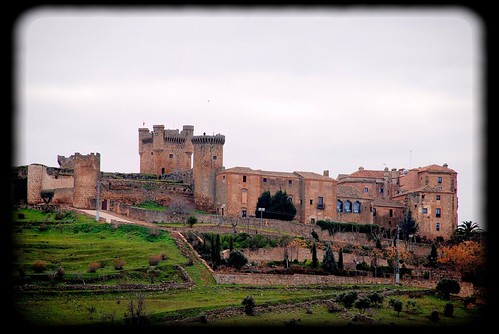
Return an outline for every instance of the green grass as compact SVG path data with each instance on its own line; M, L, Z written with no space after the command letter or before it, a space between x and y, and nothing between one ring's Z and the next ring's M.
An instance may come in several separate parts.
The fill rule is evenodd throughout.
M138 292L144 297L147 317L156 325L163 325L176 318L198 317L213 310L242 307L241 302L248 294L253 297L257 306L301 303L314 300L335 299L341 292L354 290L360 293L371 291L412 290L418 289L392 285L362 286L350 285L320 287L316 286L293 287L279 286L265 286L217 285L208 269L192 254L186 255L194 261L189 265L189 260L176 246L174 240L166 230L157 234L145 227L124 224L115 229L109 224L95 222L93 218L73 213L62 220L57 220L52 216L32 210L22 210L26 219L17 219L18 212L14 212L15 268L14 277L21 285L27 283L44 288L40 290L26 290L15 294L14 302L24 324L41 325L124 325L124 315L131 300L136 301ZM306 314L304 307L268 312L258 312L255 316L239 315L218 320L210 320L209 324L192 323L203 326L287 326L295 319L294 325L301 326L314 325L335 326L352 325L351 316L360 311L354 308L342 313L329 313L322 303L312 307L312 314ZM82 284L116 285L122 283L150 283L147 274L149 256L164 253L167 257L155 267L162 271L156 282L182 283L177 266L184 268L195 283L193 287L185 289L167 289L159 291L132 292L116 290L112 292L80 290L60 290L67 283ZM400 317L389 306L386 298L382 309L369 308L365 314L374 319L377 324L391 324L403 326L420 325L435 325L427 317L434 308L442 313L446 302L431 296L415 299L418 306L411 312L401 312ZM454 318L442 317L436 325L465 324L480 315L481 309L464 310L461 302L455 301ZM48 277L59 267L65 268L63 281L47 279L40 281L36 278ZM31 267L35 260L47 261L47 270L41 274L35 273ZM88 273L88 263L98 261L106 264L95 273ZM124 259L126 263L122 270L114 269L112 261L116 258ZM407 295L397 296L405 303L410 299Z

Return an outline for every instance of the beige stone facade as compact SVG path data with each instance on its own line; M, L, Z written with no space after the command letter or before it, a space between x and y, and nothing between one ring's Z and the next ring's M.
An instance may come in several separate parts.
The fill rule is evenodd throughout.
M280 172L256 170L246 167L235 167L220 171L216 177L216 199L217 213L221 215L258 217L258 213L256 205L261 194L268 190L272 195L279 190L285 191L297 210L297 215L293 218L303 223L313 223L319 220L334 220L336 216L335 212L336 194L336 181L330 177L310 172Z

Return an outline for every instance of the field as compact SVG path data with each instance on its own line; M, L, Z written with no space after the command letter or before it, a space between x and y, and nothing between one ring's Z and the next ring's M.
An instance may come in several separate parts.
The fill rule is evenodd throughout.
M484 318L485 306L479 303L464 307L464 301L458 298L443 301L433 294L400 285L350 286L306 286L302 287L217 285L208 270L192 250L164 229L129 225L114 225L95 222L93 218L70 212L48 213L26 209L13 211L13 233L15 261L12 274L15 282L14 306L22 326L123 326L135 324L164 327L219 327L228 328L236 326L388 326L460 326L473 325ZM376 292L384 300L377 306L358 307L354 304L347 307L340 297L353 292L360 298ZM255 303L253 315L246 314L242 302L249 295ZM399 313L389 304L391 299L400 301L404 307ZM453 311L451 316L446 316L444 310L451 303ZM433 311L438 312L438 320L430 317Z

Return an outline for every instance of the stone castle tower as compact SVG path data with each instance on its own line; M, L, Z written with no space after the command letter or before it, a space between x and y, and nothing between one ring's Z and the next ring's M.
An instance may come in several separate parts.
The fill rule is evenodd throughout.
M194 137L194 125L183 125L183 131L167 129L162 125L154 125L152 133L148 128L139 128L139 139L140 173L153 174L159 176L179 171L192 171L192 182L196 207L211 211L216 197L216 173L223 169L223 146L225 142L225 136L220 134L210 136L205 134Z
M213 136L205 135L192 137L192 142L194 149L193 180L194 188L194 196L197 207L208 209L211 209L215 205L216 191L216 174L223 169L223 146L225 142L225 136L218 134Z
M154 125L151 133L148 128L139 128L139 144L140 166L140 173L162 175L177 171L191 169L192 162L193 146L191 140L194 130L194 126L190 125L184 125L182 131L176 130L165 129L163 125Z
M74 158L74 191L73 206L77 208L91 208L95 209L95 202L97 198L97 184L100 174L100 153L92 153L88 155L82 155L78 153L75 153Z

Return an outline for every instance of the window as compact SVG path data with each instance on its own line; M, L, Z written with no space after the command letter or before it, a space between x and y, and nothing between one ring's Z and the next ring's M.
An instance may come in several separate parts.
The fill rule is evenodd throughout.
M423 214L427 214L427 208L423 208L422 211L423 209Z
M161 174L164 175L165 174L165 170L164 166L161 170Z
M437 222L435 226L437 232L441 230L440 229L441 227L439 222Z
M300 200L300 205L304 204L303 203L303 200L301 198Z
M292 185L292 180L288 180L288 184L291 185Z
M383 193L384 189L383 188L379 188L379 193Z
M173 158L173 154L171 152L169 155L170 160L171 159Z
M389 209L389 217L393 217L393 209Z
M247 178L244 174L243 177L243 182L246 182Z
M440 195L436 195L436 200L440 200Z
M247 215L247 210L242 210L242 217L246 217Z
M423 199L425 199L425 194L422 194L421 197Z
M436 217L441 217L441 209L440 208L436 208Z
M366 186L364 189L364 193L368 193L368 189Z
M372 210L373 213L373 216L376 216L376 208L373 208L373 212Z
M391 226L392 225L392 221L390 221L392 220L388 221L388 225Z
M352 204L351 202L347 200L344 204L344 210L345 212L350 213L352 210Z
M243 204L247 204L248 200L248 193L247 189L242 189L241 198L241 203Z
M313 199L310 199L310 205L313 205Z
M262 178L262 182L266 183L267 182L267 178Z
M442 182L442 177L438 177L437 180L437 182L441 184Z
M337 212L343 212L343 204L341 200L337 200Z
M323 197L319 196L318 199L317 208L320 209L324 209L324 201Z
M315 218L311 218L310 222L311 220L311 224L315 224Z
M356 213L360 213L361 211L361 203L359 201L355 201L357 202L354 202L353 208L353 212Z
M213 156L213 160L217 160L217 156Z
M222 179L225 180L226 178L225 174L224 176L223 174Z

